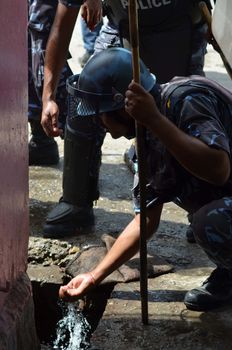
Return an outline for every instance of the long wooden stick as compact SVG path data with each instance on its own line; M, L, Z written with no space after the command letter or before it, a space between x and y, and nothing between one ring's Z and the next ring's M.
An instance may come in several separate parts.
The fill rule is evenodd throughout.
M212 32L212 17L207 5L204 1L202 1L199 3L199 7L204 18L208 26L210 33L211 34L216 45L216 50L220 55L227 72L231 79L232 79L232 69L227 60L219 45L218 44L215 39Z
M143 324L148 325L148 302L147 279L147 254L146 231L146 168L145 145L145 129L140 125L136 122L136 140L137 146L138 168L139 179L140 193L140 286L141 302L142 320ZM136 0L129 0L129 16L130 38L132 50L132 58L133 74L133 78L135 82L140 83L140 74L139 51L139 42L138 19L137 9L136 7L137 3Z

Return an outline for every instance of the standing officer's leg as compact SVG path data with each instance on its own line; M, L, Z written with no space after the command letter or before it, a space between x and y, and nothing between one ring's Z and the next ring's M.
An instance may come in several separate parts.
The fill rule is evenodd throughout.
M41 0L30 0L29 5L28 37L29 45L29 59L28 63L29 75L29 95L28 118L31 128L32 136L29 143L29 165L53 165L59 163L59 156L57 143L54 139L46 135L40 123L42 108L42 95L44 76L44 61L46 45L53 22L55 17L58 0L52 0L48 2L45 2ZM66 79L73 74L67 62L62 71L57 90L56 98L60 111L59 119L62 128L64 126L67 114L67 104Z
M63 181L63 195L59 203L49 214L46 221L43 232L45 237L61 237L89 231L90 227L94 224L93 202L99 198L98 180L101 158L101 147L105 136L105 132L98 123L98 118L91 117L86 117L75 118L67 120L64 142L64 158Z
M80 232L89 231L94 222L93 207L93 202L98 199L99 195L98 181L101 159L101 147L105 136L105 132L93 117L84 117L80 119L68 118L64 141L64 158L63 181L63 195L59 203L48 215L44 228L43 233L45 237L58 237L70 235ZM112 46L120 46L119 36L116 30L104 25L100 35L96 40L95 45L95 53L99 52Z

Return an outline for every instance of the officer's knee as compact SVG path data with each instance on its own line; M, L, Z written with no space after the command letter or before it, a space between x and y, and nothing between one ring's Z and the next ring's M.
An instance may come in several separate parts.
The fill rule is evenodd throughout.
M232 198L228 197L229 198L223 198L212 202L199 209L194 215L193 219L193 223L194 235L197 242L205 252L208 256L217 266L221 266L225 268L232 269Z

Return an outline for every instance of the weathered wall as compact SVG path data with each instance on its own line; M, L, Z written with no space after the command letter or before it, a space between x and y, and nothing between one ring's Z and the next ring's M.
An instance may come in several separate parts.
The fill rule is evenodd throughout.
M32 296L31 283L26 273L29 230L28 199L28 158L27 125L27 1L11 0L0 0L0 7L0 124L0 267L0 350L34 350L39 348L34 322L34 309Z
M26 263L28 236L28 211L27 207L28 197L28 170L27 139L27 34L27 1L9 0L1 0L0 5L0 50L1 54L0 59L0 267L0 291L6 291L21 271L25 271Z
M10 289L6 296L4 304L0 311L0 350L39 350L40 346L36 332L34 317L34 307L33 300L31 296L31 283L28 277L24 272L14 282L13 288Z

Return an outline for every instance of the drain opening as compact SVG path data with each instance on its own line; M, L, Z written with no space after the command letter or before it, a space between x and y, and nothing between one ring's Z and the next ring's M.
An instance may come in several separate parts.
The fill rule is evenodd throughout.
M60 284L46 282L42 283L37 281L32 281L33 296L35 311L35 319L37 334L41 344L46 344L49 349L70 350L87 349L91 349L91 336L97 327L100 320L105 310L108 299L109 299L115 284L111 284L99 286L93 290L82 300L78 303L73 304L60 301L58 294ZM83 339L76 339L75 337L78 332L78 328ZM71 344L74 344L72 349Z

